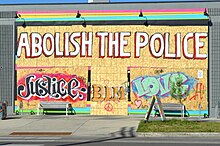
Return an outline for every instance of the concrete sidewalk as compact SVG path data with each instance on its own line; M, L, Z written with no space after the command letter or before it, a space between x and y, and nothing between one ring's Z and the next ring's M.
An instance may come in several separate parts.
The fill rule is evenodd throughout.
M162 133L136 133L137 127L139 123L144 117L144 115L140 115L118 116L102 116L80 115L67 115L69 116L61 115L20 115L18 116L12 116L5 120L0 120L0 136L8 136L14 132L46 132L44 133L51 132L69 132L72 134L69 136L83 136L104 137L109 136L114 137L121 136L125 137L144 136L154 136L158 137ZM216 119L206 118L207 119L196 117L189 117L184 119L195 121L205 121L203 122L215 121L220 122L220 119ZM160 117L151 117L150 120L160 120ZM163 136L174 136L177 134L167 134L163 133ZM191 136L193 135L190 133L183 133L183 137L188 135ZM204 133L198 133L194 136L204 135ZM217 133L212 136L220 136L220 134ZM177 135L181 136L180 134ZM169 119L171 118L166 118Z
M99 137L104 136L117 136L117 134L121 135L122 134L131 136L135 136L137 127L140 120L143 119L143 116L102 116L80 115L67 115L69 116L61 115L39 115L41 116L33 115L25 115L21 116L14 116L10 118L0 121L0 136L9 136L13 132L71 132L73 136L95 136Z

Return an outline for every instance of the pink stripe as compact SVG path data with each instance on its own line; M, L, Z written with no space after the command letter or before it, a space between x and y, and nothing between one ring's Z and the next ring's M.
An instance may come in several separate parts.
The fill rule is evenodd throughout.
M91 66L88 66L88 70L91 70Z
M148 10L142 10L142 12L196 12L194 11L198 12L206 10L204 9L156 9L152 10L146 9ZM99 14L99 12L110 13L116 13L131 12L140 12L140 10L83 10L79 12L92 13L98 12Z
M162 13L167 12L204 12L205 8L201 8L197 9L160 9L148 10L150 9L146 10L142 10L142 12L164 12ZM79 10L80 13L118 13L135 12L140 12L140 10ZM52 13L77 13L77 10L69 10L61 11L57 10L59 11L19 11L16 13L23 14L42 14L47 13L45 14Z
M36 67L30 66L20 67L16 66L16 69L39 69L52 68L72 68L72 66L44 66ZM79 66L82 67L89 67L87 66Z
M159 10L144 10L141 12L204 12L205 9L161 9Z
M77 10L72 11L74 10L68 10L62 11L58 10L56 11L19 11L16 13L23 14L35 14L40 13L38 14L43 13L77 13Z

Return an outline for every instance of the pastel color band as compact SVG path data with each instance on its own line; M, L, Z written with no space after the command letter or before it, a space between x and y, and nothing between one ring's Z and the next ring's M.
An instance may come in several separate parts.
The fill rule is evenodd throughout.
M176 20L181 20L202 19L208 19L208 17L204 16L204 12L205 8L203 9L165 9L157 10L159 9L152 10L80 10L81 18L76 18L77 10L61 11L20 11L16 12L22 17L16 19L17 22L30 21L81 21L85 18L85 21L104 21L125 20ZM143 13L143 17L139 17L139 15L140 11Z

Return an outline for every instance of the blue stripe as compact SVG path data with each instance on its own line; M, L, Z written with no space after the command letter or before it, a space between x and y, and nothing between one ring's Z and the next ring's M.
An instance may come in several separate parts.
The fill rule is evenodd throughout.
M203 116L204 114L208 114L208 110L201 110L201 114L199 110L187 110L187 112L188 112L190 116L201 115ZM146 111L148 110L141 109L143 110L139 109L134 109L128 108L128 113L131 114L146 114ZM152 111L151 113L153 116L154 112L154 111ZM178 113L172 113L175 114L180 114Z
M74 106L73 110L74 109L76 113L90 113L90 109L92 109L90 107L82 108L75 108ZM15 111L18 110L18 106L15 106ZM33 111L37 112L36 108L35 110L34 108ZM25 112L26 109L22 110ZM32 109L28 109L26 110L30 110Z
M82 108L74 108L76 107L72 108L76 111L90 111L90 107Z
M177 20L200 19L208 19L207 17L202 14L181 14L179 15L154 15L142 17L134 16L114 16L102 17L104 16L96 17L85 17L85 21L104 21L111 20L109 21L120 20ZM74 15L71 19L71 17L65 18L31 18L19 19L21 18L16 19L17 22L30 21L81 21L83 22L84 20L80 18L75 18Z
M148 110L140 109L134 109L128 108L128 112L131 113L146 113L147 111Z

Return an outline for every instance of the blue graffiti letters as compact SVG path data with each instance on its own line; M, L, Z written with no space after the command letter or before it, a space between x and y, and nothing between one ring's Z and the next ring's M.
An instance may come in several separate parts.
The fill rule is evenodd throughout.
M137 78L132 81L132 88L133 92L137 94L140 97L150 97L155 95L159 97L167 97L171 95L185 97L186 93L192 89L196 81L194 78L190 77L183 73L169 73L165 74L157 76L142 76Z

